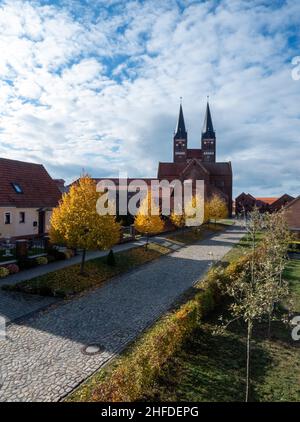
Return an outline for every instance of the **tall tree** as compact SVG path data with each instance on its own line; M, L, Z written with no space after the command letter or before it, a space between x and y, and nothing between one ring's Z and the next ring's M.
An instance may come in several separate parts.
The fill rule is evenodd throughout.
M150 191L148 191L147 195L142 201L139 208L137 215L135 217L134 225L137 230L142 233L146 235L146 250L148 246L149 235L159 233L163 231L164 227L164 223L161 217L158 204L155 204L155 201L152 201L152 196Z
M238 274L233 275L226 289L227 294L233 298L233 303L229 306L235 319L243 319L247 326L247 353L246 376L246 401L249 401L250 387L250 369L251 343L253 327L255 321L259 321L270 313L270 305L286 298L288 293L287 286L283 283L275 288L278 267L274 259L274 254L277 247L275 244L269 243L267 248L263 241L259 244L260 235L267 236L266 226L267 228L266 217L260 214L258 209L254 209L249 215L246 227L251 244L252 249L241 270Z
M211 197L211 198L207 200L206 207L207 214L209 218L214 220L216 226L216 220L219 219L226 218L228 215L228 209L225 200L222 199L219 195L215 194Z
M268 307L269 305L268 326L268 336L270 339L271 333L271 324L276 304L285 296L289 295L288 283L283 280L283 274L287 261L287 253L289 245L292 239L286 220L286 214L284 210L279 211L265 216L266 223L265 226L266 228L263 240L262 245L266 249L268 257L268 261L265 263L269 265L269 285L270 293Z
M62 242L69 247L75 248L79 248L83 250L80 272L84 275L84 269L86 254L86 250L92 250L97 249L104 250L109 249L120 240L120 225L116 221L115 216L109 215L101 216L97 213L96 204L100 194L96 190L96 184L89 176L85 175L80 178L78 183L71 186L69 192L64 194L58 207L54 209L51 218L50 238L53 243Z

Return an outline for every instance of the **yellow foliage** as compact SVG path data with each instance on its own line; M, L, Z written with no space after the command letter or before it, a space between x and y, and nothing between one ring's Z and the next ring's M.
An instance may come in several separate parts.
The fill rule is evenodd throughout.
M173 211L171 214L170 219L171 221L176 227L181 228L185 226L185 215L183 214L177 214Z
M80 178L78 184L72 185L69 192L64 194L58 207L54 209L51 218L50 238L53 243L64 243L68 246L86 249L108 249L119 241L120 235L120 225L116 221L115 216L108 215L100 216L96 210L96 204L100 194L96 192L96 184L90 177L86 175Z
M185 219L186 225L199 226L203 224L204 220L204 205L203 198L199 196L193 195L193 196L191 200L188 204L185 204ZM189 219L193 219L191 220L189 222Z
M153 202L151 210L151 204L152 200L150 191L149 191L139 207L139 211L135 217L134 225L136 229L140 232L148 235L162 232L164 228L164 223L161 217L159 210L158 205Z
M215 220L225 218L228 216L228 210L226 202L219 196L219 195L215 194L211 197L211 199L207 201L206 206L206 211L205 213L207 218Z
M205 214L203 199L199 196L194 195L189 203L185 204L184 212L181 214L177 214L173 211L170 217L171 221L175 226L180 228L188 225L199 226L206 220L203 214ZM193 224L189 224L189 219L194 219ZM204 221L203 220L204 217Z

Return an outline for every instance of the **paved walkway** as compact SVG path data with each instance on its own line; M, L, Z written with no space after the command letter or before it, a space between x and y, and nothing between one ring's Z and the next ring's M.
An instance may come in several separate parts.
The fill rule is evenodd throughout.
M40 266L27 270L23 271L0 280L0 315L6 319L6 322L10 322L25 317L60 301L59 299L51 297L45 297L15 292L7 292L1 289L1 285L13 285L23 281L27 280L65 268L69 266L77 264L81 262L81 254L68 260L58 261L44 266ZM134 248L145 244L145 238L140 238L142 239L128 243L117 245L113 248L115 252L119 252ZM92 251L87 253L86 261L107 255L107 251ZM162 235L153 237L151 241L162 244L166 241L165 237ZM170 246L176 248L176 245Z
M65 395L120 351L144 329L169 308L177 297L202 277L214 260L220 259L245 233L237 227L232 227L223 232L219 233L196 244L187 246L171 254L128 273L112 279L101 287L83 296L43 313L26 319L21 325L11 324L7 331L7 340L0 342L1 372L2 386L0 392L0 401L57 401ZM83 347L94 343L101 344L102 353L92 356L82 353Z

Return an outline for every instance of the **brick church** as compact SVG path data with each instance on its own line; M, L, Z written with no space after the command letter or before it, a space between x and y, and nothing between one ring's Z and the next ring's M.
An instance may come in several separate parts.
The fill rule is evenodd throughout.
M228 205L228 210L230 217L232 213L232 171L231 162L216 162L216 135L213 126L209 103L207 103L206 112L201 137L201 148L197 149L188 149L188 136L184 119L182 104L180 105L178 121L173 140L173 162L160 162L158 169L158 180L166 179L170 181L177 179L184 181L188 179L195 180L204 180L205 190L205 194L208 199L212 194L217 194L225 200Z
M180 105L178 121L173 140L173 162L159 162L157 178L137 178L144 180L150 188L152 180L167 180L171 183L174 179L183 181L188 180L204 180L205 194L205 198L209 198L215 193L224 199L228 206L228 215L232 216L232 168L230 162L216 162L216 135L213 126L209 103L207 103L205 119L201 135L201 148L197 149L188 149L188 137L183 114L182 103ZM95 178L96 184L100 181L109 180L115 183L117 190L117 199L120 189L124 189L119 184L119 179L115 178ZM126 179L127 186L133 179ZM133 195L128 192L128 198Z

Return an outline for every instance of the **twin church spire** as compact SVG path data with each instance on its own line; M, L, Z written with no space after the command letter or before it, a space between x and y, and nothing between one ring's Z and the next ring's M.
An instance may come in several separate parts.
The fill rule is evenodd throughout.
M187 134L185 126L184 118L183 113L182 104L180 103L179 115L177 124L175 132L175 138L179 139L186 138L187 138Z
M207 100L206 112L201 137L201 150L194 150L196 149L189 150L187 147L187 134L182 107L182 103L180 102L179 116L174 136L174 162L187 162L194 158L200 159L200 161L207 162L216 162L216 139L215 132L213 126L210 109L209 103Z

